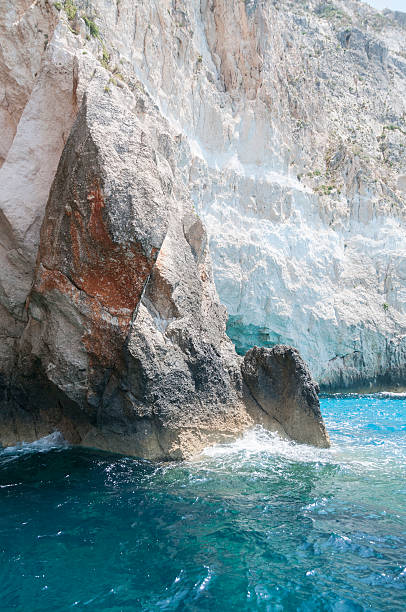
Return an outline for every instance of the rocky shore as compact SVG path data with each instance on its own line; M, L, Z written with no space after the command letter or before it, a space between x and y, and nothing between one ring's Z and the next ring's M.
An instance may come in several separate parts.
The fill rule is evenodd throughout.
M387 376L396 383L405 374L405 302L401 286L404 273L402 124L402 97L388 101L387 116L364 107L374 126L380 126L385 166L375 159L369 131L350 147L348 122L336 132L327 105L337 103L333 87L326 96L323 87L343 73L352 79L362 68L365 92L356 99L344 95L351 117L375 88L380 99L390 77L397 92L404 92L403 23L395 14L384 14L372 33L376 13L355 0L292 7L287 0L269 3L214 0L197 2L110 2L65 0L59 3L6 0L0 23L0 131L0 442L4 445L35 439L58 429L70 442L153 458L186 457L212 442L235 435L257 422L299 441L326 447L328 440L318 406L317 386L292 344L296 346L326 389ZM269 347L238 356L226 332L226 304L231 315L227 329L243 353L258 343ZM317 64L308 54L310 40L317 40ZM370 147L372 164L355 147ZM334 74L325 73L332 55ZM327 100L325 116L320 110L321 99ZM317 120L324 130L311 129Z

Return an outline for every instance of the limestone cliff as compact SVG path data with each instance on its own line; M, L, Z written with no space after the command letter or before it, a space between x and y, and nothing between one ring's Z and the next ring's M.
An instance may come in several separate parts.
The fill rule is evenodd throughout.
M246 25L232 39L218 35L222 27L206 26L208 44L230 100L222 112L223 142L215 148L199 135L201 158L197 154L192 175L197 206L207 225L218 293L230 312L229 332L242 351L259 342L267 346L283 341L298 347L322 385L332 388L398 383L404 384L406 349L405 255L406 97L406 39L405 20L400 13L378 13L360 1L316 1L300 2L245 2ZM232 20L233 3L213 2L207 11L224 24ZM241 48L250 54L252 69L248 74L241 60ZM234 64L234 78L229 77L231 57Z
M190 190L190 173L194 157L189 141L157 104L157 96L148 92L139 75L139 52L148 61L147 42L152 6L123 2L107 5L67 0L63 2L7 3L1 27L2 122L1 179L1 250L0 441L3 445L32 440L57 429L72 443L153 458L181 458L196 452L209 443L234 436L266 415L266 426L288 437L322 446L329 445L317 401L316 386L306 369L291 368L290 349L281 347L282 369L295 384L284 391L293 401L263 406L245 381L244 366L225 332L226 312L215 291L205 228L194 207ZM174 6L165 14L167 43L171 49L182 43L176 34L177 20L187 17ZM311 416L306 422L315 435L287 427L296 409ZM316 402L299 403L310 382ZM281 392L270 379L267 389L277 395Z
M5 420L26 422L32 437L63 421L70 437L84 443L152 456L179 456L219 435L232 435L260 417L240 371L240 362L225 334L225 311L218 300L211 273L211 258L217 292L230 313L229 334L243 347L281 342L297 346L322 384L349 384L385 376L400 379L405 367L404 231L404 92L405 88L404 23L396 14L380 15L360 2L269 2L217 0L152 2L67 0L54 3L4 0L0 24L1 219L0 230L0 366ZM35 389L35 420L27 410L29 389Z
M217 291L230 316L229 333L243 353L254 344L288 343L298 347L320 383L334 388L377 382L402 382L405 374L405 244L404 240L405 160L405 21L402 13L378 13L362 2L353 0L264 1L124 2L63 2L55 5L20 3L20 13L10 4L4 38L10 42L4 59L10 73L18 62L24 66L16 79L5 80L8 134L13 134L21 113L20 134L7 156L13 176L20 172L19 189L11 182L11 197L6 196L8 220L23 203L29 179L32 198L24 221L12 220L22 237L25 262L13 248L14 258L20 270L21 297L25 294L40 215L33 218L36 205L43 208L47 172L54 173L58 147L62 146L96 61L106 69L106 96L121 88L124 97L131 91L143 105L141 93L149 97L176 134L181 153L176 164L207 229ZM39 131L32 157L29 145L33 129ZM7 286L7 299L13 299L16 288ZM19 43L9 32L19 27ZM55 100L58 104L46 104L47 94ZM5 170L3 184L9 185Z

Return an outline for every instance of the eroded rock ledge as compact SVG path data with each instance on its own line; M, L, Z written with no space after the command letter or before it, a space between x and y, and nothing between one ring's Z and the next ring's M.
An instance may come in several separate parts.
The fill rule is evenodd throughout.
M286 438L326 449L331 445L320 410L317 384L295 348L281 345L271 349L253 347L242 360L231 353L226 363L221 363L221 356L213 349L202 354L198 369L193 368L194 360L186 345L182 349L182 357L189 370L180 372L173 363L165 378L160 380L151 370L152 389L138 387L147 363L153 358L146 343L138 347L142 352L146 349L143 360L136 358L136 350L123 351L133 373L130 378L127 371L122 381L114 380L113 389L106 389L106 397L101 399L98 406L85 401L81 404L73 401L59 388L47 378L38 363L31 363L31 368L14 375L11 383L7 384L0 380L0 399L3 419L0 431L0 444L6 446L37 439L56 430L61 432L66 440L74 444L151 459L168 460L188 458L212 443L229 441L248 427L258 423ZM225 368L234 373L232 377L217 375ZM180 355L172 353L172 346L167 354L170 359ZM241 371L236 368L236 359L240 361ZM145 329L147 335L154 331ZM207 394L202 399L202 390Z

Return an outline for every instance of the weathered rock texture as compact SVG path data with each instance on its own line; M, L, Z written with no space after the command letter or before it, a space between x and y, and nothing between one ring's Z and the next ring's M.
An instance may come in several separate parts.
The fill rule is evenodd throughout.
M318 397L319 387L312 378L307 366L301 358L297 350L292 347L280 345L271 349L254 347L246 353L242 366L242 375L251 395L254 399L258 407L263 413L263 422L267 427L270 418L272 424L275 420L289 437L305 443L323 447L329 447L329 439L321 415Z
M209 50L227 93L223 112L216 114L221 142L215 147L197 126L200 157L196 155L192 180L194 197L208 231L217 289L230 314L229 332L243 353L254 343L296 345L321 384L328 388L404 383L406 372L405 214L406 186L406 41L405 16L400 13L379 13L360 1L344 0L245 2L245 18L229 27L240 3L215 0L204 4L204 24ZM208 103L201 103L199 116L207 126ZM253 70L247 71L246 57Z
M163 139L165 123L155 116L154 129L147 135L137 114L108 96L100 96L100 76L94 74L61 157L43 218L33 284L25 305L26 324L19 340L14 369L3 389L1 443L6 444L32 439L58 429L73 443L152 458L180 458L195 453L208 443L232 437L256 421L257 410L250 410L243 387L239 359L225 333L226 314L215 293L204 227L194 210L176 170L170 167L172 151L168 133ZM280 417L274 429L289 435ZM313 438L321 445L322 441L315 430ZM292 437L306 442L302 435Z
M223 0L106 1L70 0L59 3L4 0L0 20L0 123L2 132L0 156L0 368L7 421L21 440L20 422L33 438L65 420L64 431L79 442L152 456L179 456L217 436L235 434L257 418L247 413L247 387L241 379L240 363L224 333L225 312L217 297L211 274L211 255L217 291L231 314L230 332L243 348L259 342L296 345L324 385L349 385L376 379L401 380L405 373L406 327L404 206L405 31L401 15L381 14L354 0L291 2ZM35 398L26 396L35 387Z
M62 154L43 219L33 285L25 305L27 322L20 338L15 371L10 377L5 405L8 418L2 437L3 444L39 436L57 427L71 442L153 458L178 458L196 451L211 441L236 434L252 422L242 400L238 359L225 333L225 312L215 293L206 244L206 233L181 183L174 185L178 173L170 168L171 145L157 116L154 131L147 135L135 113L102 93L104 84L95 73ZM21 419L22 409L28 413Z

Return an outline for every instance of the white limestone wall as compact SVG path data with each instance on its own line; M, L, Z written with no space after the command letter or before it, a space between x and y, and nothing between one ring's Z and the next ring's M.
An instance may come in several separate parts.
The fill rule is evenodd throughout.
M405 205L402 177L406 173L401 116L405 113L406 71L402 32L388 21L383 30L370 27L377 13L355 0L338 0L338 5L349 14L348 21L329 22L316 15L317 1L310 0L294 14L287 3L242 3L237 0L144 1L77 0L78 12L74 24L53 11L48 24L49 47L40 52L19 86L25 91L24 107L14 113L14 128L8 123L2 175L6 189L1 208L5 216L1 256L8 274L0 278L0 299L6 309L21 308L29 288L42 214L66 133L75 117L75 86L81 96L92 76L92 65L100 65L104 50L108 55L106 96L115 88L148 94L178 134L178 148L172 154L208 231L216 286L221 300L241 326L258 328L271 340L296 345L320 382L327 384L351 384L391 372L399 378L406 364L406 262ZM44 21L44 8L21 1L20 12L8 20L35 21L29 12L37 10ZM100 37L91 36L82 15L92 18L99 29ZM354 31L346 49L340 41L343 27ZM133 110L146 124L153 119L139 105ZM387 64L385 44L397 63ZM7 57L13 57L11 41Z

